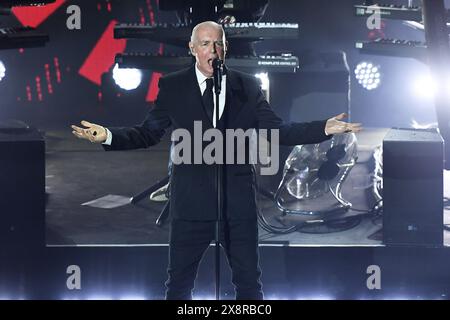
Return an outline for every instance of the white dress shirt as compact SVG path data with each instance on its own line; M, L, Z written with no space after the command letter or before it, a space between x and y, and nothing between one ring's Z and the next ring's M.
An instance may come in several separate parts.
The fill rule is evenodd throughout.
M221 88L221 92L219 96L219 120L223 114L224 109L225 105L226 91L226 75L222 76ZM208 78L204 75L201 72L198 68L196 63L196 65L195 69L198 83L200 88L201 94L202 96L206 88L206 81ZM213 126L216 127L216 122L215 124L216 116L216 104L215 93L213 96L214 107L213 116Z

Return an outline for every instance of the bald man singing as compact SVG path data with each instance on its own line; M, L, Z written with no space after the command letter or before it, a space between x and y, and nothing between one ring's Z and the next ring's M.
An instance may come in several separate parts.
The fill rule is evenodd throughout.
M223 132L230 129L237 130L262 129L279 130L279 144L292 146L304 144L319 143L328 139L335 134L361 131L361 125L342 121L346 114L341 114L326 120L303 123L284 123L274 112L265 98L255 77L226 67L227 44L222 26L212 21L207 21L194 26L188 47L195 58L195 64L188 68L166 75L160 79L158 98L142 124L132 127L108 128L85 121L80 122L84 127L72 126L73 134L79 138L102 144L105 150L125 150L149 147L158 144L168 128L180 129L194 137L194 128L202 133L214 128ZM217 194L215 178L216 167L221 163L196 162L192 160L173 164L170 182L170 225L168 274L166 299L191 299L198 267L203 255L214 238L217 215ZM245 163L226 163L220 166L223 178L223 216L221 220L220 241L232 272L232 280L236 293L236 299L263 299L262 285L260 280L261 272L259 265L257 209L255 199L254 172L247 156ZM216 124L215 103L213 96L213 61L217 58L225 62L219 102L219 120ZM235 146L234 155L243 148L248 153L248 143ZM203 141L192 149L200 148L203 153L208 145Z

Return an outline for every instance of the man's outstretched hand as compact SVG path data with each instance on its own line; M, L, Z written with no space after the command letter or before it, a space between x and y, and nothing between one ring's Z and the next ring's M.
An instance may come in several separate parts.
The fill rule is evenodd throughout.
M347 117L347 114L343 113L340 114L327 120L325 128L325 131L328 135L344 133L349 133L351 132L356 133L362 130L362 128L361 123L349 123L342 121L341 120Z
M74 125L71 126L72 130L73 129L72 133L77 137L81 139L85 139L90 141L93 143L101 143L105 142L107 138L107 134L106 129L102 126L88 122L83 120L81 123L85 128L81 128Z

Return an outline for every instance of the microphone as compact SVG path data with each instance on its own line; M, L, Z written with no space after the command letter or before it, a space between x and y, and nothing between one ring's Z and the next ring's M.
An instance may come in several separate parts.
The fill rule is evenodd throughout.
M213 71L213 75L214 89L215 94L220 94L221 90L222 74L223 65L223 61L218 58L215 58L212 62Z

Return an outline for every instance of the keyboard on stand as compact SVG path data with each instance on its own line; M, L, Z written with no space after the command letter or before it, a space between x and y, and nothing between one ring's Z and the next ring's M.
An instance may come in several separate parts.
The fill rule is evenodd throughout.
M162 42L180 45L186 46L186 40L190 38L192 28L184 24L158 24L152 25L148 24L118 23L114 29L114 37L117 39L145 39L153 41ZM237 39L250 41L254 41L274 39L297 39L299 35L299 29L298 24L286 23L234 23L236 24L223 25L227 39Z
M147 69L160 72L169 72L188 67L193 64L194 60L192 56L159 55L147 53L125 53L116 55L116 62L122 68L130 68ZM297 57L289 55L284 55L276 56L273 55L269 56L230 56L226 58L225 63L228 67L246 71L259 72L275 72L292 73L297 71L299 67L299 61Z
M33 28L29 27L7 27L5 28L0 28L0 49L10 49L19 48L38 47L43 46L49 41L49 37L47 34L37 31Z
M411 41L395 39L390 39L380 38L373 41L361 42L356 42L356 48L359 49L360 53L378 55L398 57L402 57L415 58L422 61L426 59L427 55L427 47L425 43L418 41Z

